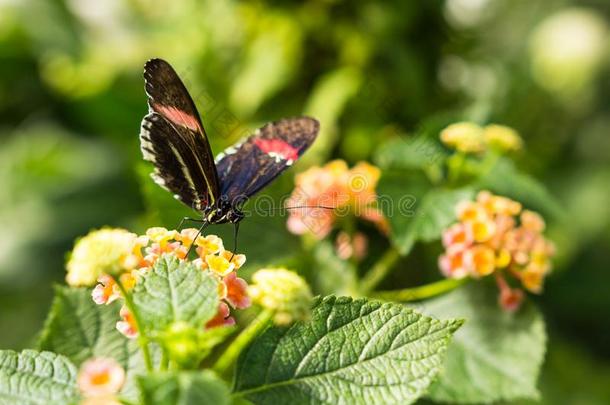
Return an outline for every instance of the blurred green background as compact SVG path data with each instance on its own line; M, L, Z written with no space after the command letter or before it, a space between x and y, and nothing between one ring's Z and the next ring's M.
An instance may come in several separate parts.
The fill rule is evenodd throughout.
M155 187L147 178L138 147L139 122L147 110L141 74L145 60L163 56L177 68L197 102L216 152L238 139L244 131L269 120L306 113L322 121L321 137L300 167L339 157L351 162L371 158L377 145L397 132L408 134L423 122L441 117L500 123L516 128L525 139L526 149L516 157L520 167L547 184L567 212L563 219L550 220L550 234L560 248L555 269L538 301L546 316L550 342L541 382L544 403L610 404L610 280L607 256L610 250L610 4L607 0L453 0L353 2L334 0L295 1L31 0L0 0L0 235L0 348L21 348L32 344L49 308L53 282L63 282L65 255L76 237L102 225L123 226L138 232L151 225L175 226L183 213L177 203L168 203L168 210L149 210L148 197ZM264 263L298 245L298 240L285 232L284 218L256 218L244 223L240 242L251 263ZM291 190L292 176L288 174L269 191L273 194ZM265 225L266 239L256 238Z

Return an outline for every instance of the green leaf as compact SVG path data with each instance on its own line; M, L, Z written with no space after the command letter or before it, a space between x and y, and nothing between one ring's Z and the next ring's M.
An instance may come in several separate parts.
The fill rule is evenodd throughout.
M121 393L126 397L134 398L136 393L135 386L135 376L146 371L142 355L136 341L128 339L116 330L116 323L119 319L119 312L121 304L117 302L107 305L98 305L93 302L90 289L79 288L57 287L51 309L38 344L39 349L51 351L67 356L74 364L78 366L87 359L94 357L109 357L114 359L126 370L126 381Z
M444 368L437 382L430 387L429 396L434 400L446 402L474 403L491 402L521 398L537 398L538 394L536 386L539 370L544 358L546 338L543 318L537 309L530 303L526 303L517 313L509 313L502 310L497 303L497 289L480 283L471 284L439 298L425 302L425 312L440 318L460 316L466 319L465 325L455 336L448 350Z
M230 404L230 393L227 385L211 371L194 371L190 372L168 373L157 373L138 378L138 382L141 392L141 401L143 405L196 405L203 404L226 405Z
M408 253L416 241L429 242L440 238L443 230L456 220L455 213L455 205L463 200L472 198L474 192L467 188L454 190L438 189L432 189L429 183L420 176L408 175L401 172L397 173L390 172L383 175L378 188L381 200L389 198L391 204L380 204L391 225L391 240L399 252L404 255Z
M355 269L350 261L341 259L336 255L334 247L332 243L328 241L320 241L315 244L313 252L313 257L315 260L315 265L311 272L312 283L312 287L316 293L323 295L336 294L343 294L348 295L355 290L357 281L355 275Z
M478 188L487 189L497 194L512 198L520 202L529 207L559 218L563 216L564 210L559 202L546 188L543 184L531 176L518 170L512 161L506 158L500 158L487 174L480 179L477 183Z
M238 360L235 384L235 394L260 404L277 403L341 403L364 404L411 403L423 394L442 364L443 356L452 334L461 324L460 320L441 321L421 315L401 305L389 303L384 304L364 299L353 300L347 297L338 298L331 296L323 299L319 298L314 305L311 322L298 323L289 328L271 327L255 340Z
M115 325L119 318L120 303L116 302L109 305L98 305L93 302L90 289L79 288L57 287L51 309L38 345L41 350L47 350L62 354L66 356L77 365L92 357L112 357L119 361L126 358L128 352L126 343L129 341L116 330Z
M43 351L25 350L20 353L10 350L0 350L0 405L31 405L38 404L45 405L54 404L63 405L77 401L79 396L76 387L76 380L77 368L65 357L54 353Z
M188 323L194 327L201 327L216 314L218 306L218 283L212 274L208 271L203 271L191 262L181 261L174 255L165 255L158 259L151 271L140 279L133 290L133 299L138 310L143 329L149 334L164 330L174 322L183 321Z
M416 240L421 240L426 242L439 239L443 230L456 220L455 207L461 201L469 199L473 197L473 191L469 189L449 190L435 189L426 194L419 205L416 208L416 214L401 238L403 247L408 246Z

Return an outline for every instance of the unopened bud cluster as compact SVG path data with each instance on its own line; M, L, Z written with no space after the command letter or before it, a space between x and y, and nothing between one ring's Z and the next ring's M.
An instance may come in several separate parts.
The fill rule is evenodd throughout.
M252 283L249 289L249 293L255 303L266 309L274 312L274 322L279 325L285 325L298 320L304 320L309 317L312 294L307 283L296 273L283 268L270 268L257 271L252 278Z

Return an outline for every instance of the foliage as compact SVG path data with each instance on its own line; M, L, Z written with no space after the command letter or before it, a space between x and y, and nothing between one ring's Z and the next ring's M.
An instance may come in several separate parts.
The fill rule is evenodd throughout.
M39 352L31 350L25 350L20 353L8 350L1 350L0 355L0 403L9 405L14 403L29 404L63 404L75 401L79 397L75 382L76 372L75 366L65 357L51 352Z
M40 347L60 353L25 351L20 354L9 351L4 352L5 359L0 368L11 381L4 383L11 391L0 392L0 401L18 397L31 401L75 398L76 365L88 358L110 357L119 360L127 373L127 381L120 395L133 400L139 397L143 404L183 403L188 404L207 402L229 403L231 395L238 397L245 396L257 403L265 403L272 397L281 400L285 394L292 398L297 394L304 401L308 398L322 398L328 390L338 390L335 395L343 395L344 384L354 385L354 401L363 396L375 401L395 400L412 402L423 393L441 367L443 355L453 332L461 325L461 320L440 321L422 315L396 304L382 304L364 299L336 298L332 296L316 301L310 321L300 322L290 328L269 326L267 322L260 323L266 330L243 355L237 366L236 384L232 395L224 382L211 371L168 371L163 359L152 362L161 370L151 374L136 359L147 355L135 347L136 340L127 340L116 329L116 303L101 306L93 303L88 290L57 287L55 301L40 342ZM218 289L200 269L171 255L159 259L146 282L138 283L131 294L135 305L132 309L141 315L141 337L145 339L163 336L162 351L179 365L183 364L169 348L177 345L183 349L198 341L199 335L191 339L167 333L167 325L188 320L193 325L201 325L209 316L184 316L186 308L216 308L219 298L211 293ZM210 342L224 340L227 334L212 333L212 328L202 338ZM190 291L205 292L211 304L199 304L199 296ZM144 295L154 295L159 304L152 310ZM134 375L138 375L138 395L133 386ZM320 359L330 355L334 357L320 364ZM57 365L44 368L45 360ZM26 367L28 361L41 369ZM384 369L394 370L394 374L387 374ZM149 345L146 339L138 343ZM180 298L189 298L181 304ZM13 393L13 386L20 387ZM39 355L43 360L34 360Z
M411 403L423 393L438 371L451 334L461 325L461 321L440 321L423 316L396 304L384 304L331 296L317 301L314 305L311 322L296 324L289 329L271 328L264 332L242 355L237 366L235 385L236 394L247 398L256 403L265 403L294 401L301 403L312 401L319 403L334 403L348 401L357 404Z
M217 310L219 299L217 293L219 283L207 272L202 272L191 264L179 264L179 260L174 256L165 256L160 259L154 267L152 273L143 278L143 282L137 283L133 293L134 304L139 308L141 326L144 331L151 331L162 330L176 322L187 322L195 327L203 325L214 316Z
M169 373L161 373L148 375L139 379L139 384L141 391L142 405L192 405L210 403L221 405L228 405L230 402L230 393L226 384L211 372L193 372Z
M126 381L122 391L123 395L132 398L136 397L135 376L145 371L145 366L141 351L135 341L126 339L115 327L119 305L118 302L103 306L97 305L91 300L91 291L83 288L76 288L56 287L55 297L45 326L38 344L40 350L51 351L67 357L76 366L80 366L86 359L98 357L113 358L121 365L126 372Z
M542 314L531 304L516 313L508 313L501 310L496 304L496 297L492 289L471 285L439 298L426 302L426 312L442 318L457 315L464 316L468 321L456 335L448 351L444 368L429 392L428 396L441 402L452 401L464 403L486 403L524 398L539 399L536 383L545 352L546 336Z

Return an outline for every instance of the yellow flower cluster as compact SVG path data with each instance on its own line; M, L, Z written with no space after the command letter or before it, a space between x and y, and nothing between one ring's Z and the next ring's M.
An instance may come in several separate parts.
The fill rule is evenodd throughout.
M264 308L274 312L274 322L279 325L285 325L297 320L303 320L309 317L312 294L307 283L297 274L284 268L270 268L257 271L252 278L252 283L249 289L249 294L254 302Z
M246 282L235 274L247 260L243 254L236 254L225 249L222 240L216 235L198 235L198 230L191 228L185 229L180 232L159 227L147 229L146 234L139 236L122 229L104 229L92 232L78 241L68 263L67 284L74 286L90 286L98 282L92 292L92 298L98 304L107 304L121 297L121 292L116 282L117 278L128 291L136 284L138 276L145 276L159 258L165 254L173 254L184 261L192 245L197 256L192 262L203 270L208 269L218 277L221 302L217 317L210 321L209 327L234 323L229 306L242 310L250 305ZM117 324L117 329L126 336L133 338L137 336L137 330L134 318L124 306L120 312L121 319Z
M309 233L320 239L328 235L338 218L347 215L353 215L372 222L384 232L388 232L388 223L380 210L376 207L377 197L375 189L381 174L380 169L365 162L360 162L350 169L344 160L334 160L321 167L313 167L297 175L295 179L295 189L287 202L286 207L316 206L331 207L335 209L307 208L291 210L287 224L289 231L295 234L302 234Z
M490 148L502 151L515 151L522 148L522 140L519 134L512 128L505 126L493 124L483 127L471 122L461 122L450 125L442 130L440 136L441 141L448 146L464 153L480 153Z
M457 207L457 215L459 222L448 228L443 235L443 244L446 250L439 258L439 267L445 276L454 278L473 277L481 277L495 273L498 278L498 284L504 298L514 300L517 295L508 293L508 285L502 277L506 274L518 279L523 287L532 292L541 293L544 278L551 269L551 258L554 253L554 247L542 234L546 225L538 213L527 210L523 210L521 204L508 198L494 195L486 191L481 191L475 201L463 201Z
M137 239L137 235L122 229L115 229L105 228L100 230L92 231L86 236L77 241L67 263L67 273L66 280L69 285L74 286L92 286L102 274L117 275L123 272L131 252L131 247Z

